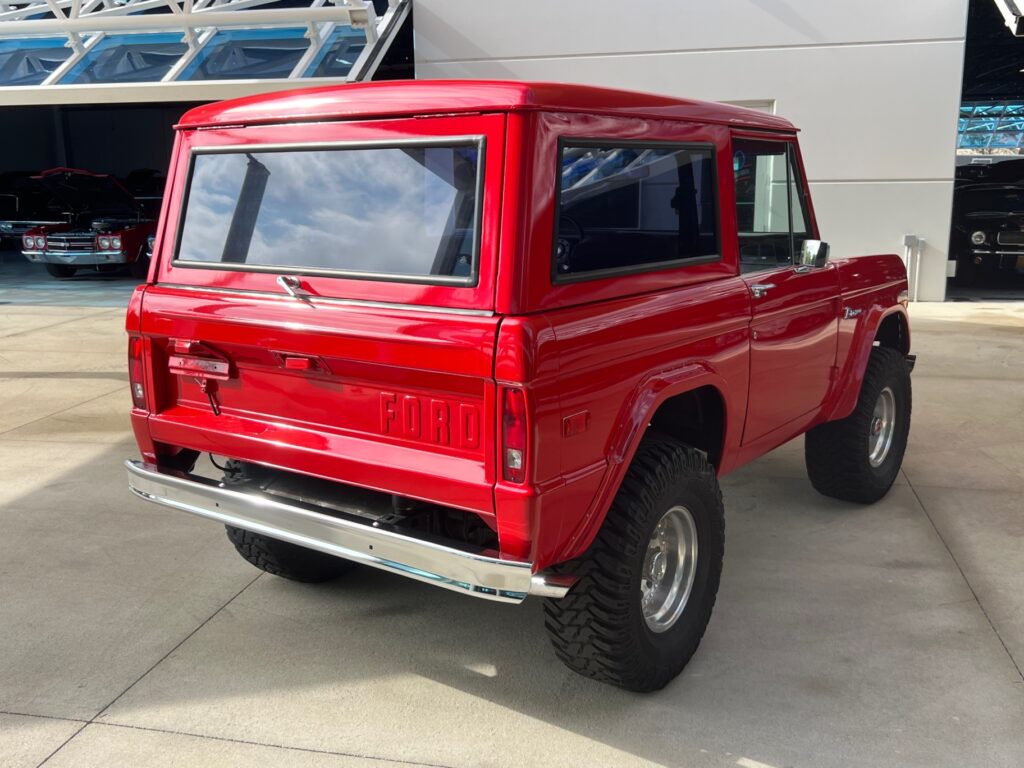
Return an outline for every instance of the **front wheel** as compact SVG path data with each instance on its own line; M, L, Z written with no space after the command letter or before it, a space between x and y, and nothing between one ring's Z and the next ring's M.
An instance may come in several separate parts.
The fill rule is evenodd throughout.
M47 272L53 277L62 279L74 276L77 268L69 266L57 264L46 264L45 267Z
M842 500L868 504L879 500L889 491L899 473L907 444L910 425L912 399L909 369L903 355L893 348L877 347L872 350L855 409L848 418L823 424L807 432L805 439L805 464L813 487L824 495Z
M148 276L150 264L150 259L143 247L137 258L129 266L129 272L133 278L138 279L145 280Z
M579 674L637 692L658 691L679 674L696 651L710 618L720 580L724 547L724 510L715 471L702 453L667 437L651 436L642 443L602 527L589 551L574 565L579 581L564 599L545 602L546 627L557 655L567 666Z

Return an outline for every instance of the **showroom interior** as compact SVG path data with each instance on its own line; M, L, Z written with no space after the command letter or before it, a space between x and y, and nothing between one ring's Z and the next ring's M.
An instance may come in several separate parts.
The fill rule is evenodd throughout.
M1024 88L1019 65L1021 42L1006 24L1004 10L1013 4L984 0L945 3L922 17L898 8L844 30L837 19L822 18L821 30L836 53L836 72L823 72L813 58L829 48L795 45L770 25L754 32L729 29L719 45L698 44L671 59L676 68L643 68L670 56L658 53L659 42L614 35L604 56L546 55L537 39L525 36L532 20L510 8L504 32L524 28L487 44L496 33L486 13L473 3L420 0L418 25L410 3L378 0L365 11L346 10L352 3L256 2L249 0L188 4L191 10L173 13L165 2L84 3L78 20L54 19L45 3L12 4L0 16L0 84L6 136L17 137L0 147L0 172L6 185L49 168L73 167L126 179L146 178L147 196L154 196L170 154L171 124L189 108L210 101L306 84L419 77L551 79L624 87L734 103L784 115L803 127L809 176L816 189L818 213L837 255L898 251L920 283L912 288L917 300L1019 297L1024 277L1012 254L975 255L963 216L989 195L970 191L992 173L1014 186L1013 159L1022 152ZM871 39L903 38L899 24L906 26L905 42L884 54L892 60L871 59ZM571 18L562 11L543 27L554 45ZM701 29L727 24L706 10ZM853 71L859 73L851 88L833 87ZM210 12L218 12L219 27L201 26ZM779 66L789 69L784 79L771 72ZM16 253L15 241L8 236L5 249ZM20 263L13 252L3 258Z
M1024 4L1019 0L691 0L557 0L0 0L0 715L0 768L277 765L298 768L585 766L589 768L844 768L851 766L1020 768L1024 763L1024 183ZM107 235L108 265L66 270L33 261L35 227L67 214L46 190L46 181L78 170L87 195L115 192L155 232L175 143L174 126L194 107L262 93L403 79L510 80L576 83L720 102L786 118L795 125L816 219L833 258L896 253L906 267L914 414L903 467L887 497L866 507L819 496L808 483L803 439L794 440L722 478L728 540L718 603L699 650L680 677L656 694L636 695L568 673L551 652L539 598L515 606L470 599L370 568L316 587L274 578L238 558L222 527L148 504L128 491L124 460L140 458L129 417L133 397L125 313L153 258L154 236L124 242L125 264Z

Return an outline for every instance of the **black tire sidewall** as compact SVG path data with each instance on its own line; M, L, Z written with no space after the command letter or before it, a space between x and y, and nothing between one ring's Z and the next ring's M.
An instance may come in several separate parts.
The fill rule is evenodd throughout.
M701 639L717 594L720 578L724 538L721 534L721 526L716 524L713 517L720 510L716 492L698 477L686 477L666 488L648 509L632 565L629 591L630 597L630 621L641 646L643 655L649 659L652 666L662 668L676 666L680 659L687 659ZM641 582L648 543L658 522L667 511L676 506L684 506L691 514L697 531L698 543L697 570L686 606L674 625L664 632L655 632L648 625L644 617L641 601Z
M46 264L46 270L50 275L59 279L64 279L72 277L76 274L76 268L69 266L58 264Z
M864 471L874 486L885 491L892 486L900 470L909 435L911 403L911 388L905 361L895 350L879 348L873 351L872 365L876 367L871 376L866 377L858 405L858 420L863 427L860 431L862 438L861 454L863 458ZM881 393L887 386L893 391L895 406L895 430L892 443L885 459L878 467L872 466L869 457L869 447L870 427L875 405Z

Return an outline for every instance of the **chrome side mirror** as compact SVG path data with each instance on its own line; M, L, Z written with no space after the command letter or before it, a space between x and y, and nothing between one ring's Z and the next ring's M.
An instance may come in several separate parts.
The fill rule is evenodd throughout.
M830 249L829 244L823 241L817 240L804 240L802 244L800 259L800 266L819 267L823 267L828 263Z

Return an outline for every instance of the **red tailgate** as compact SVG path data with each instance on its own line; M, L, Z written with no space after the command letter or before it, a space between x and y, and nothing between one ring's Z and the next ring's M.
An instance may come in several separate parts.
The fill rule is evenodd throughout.
M136 412L137 435L152 440L157 454L188 448L493 515L495 405L493 359L498 318L493 313L497 233L500 225L505 116L490 115L235 127L181 131L155 249L154 283L146 290L139 327L147 345L151 417Z
M489 514L492 510L494 419L493 348L498 319L490 315L370 307L321 301L314 308L294 299L155 286L146 290L141 332L149 339L153 410L147 426L154 442L200 450Z

